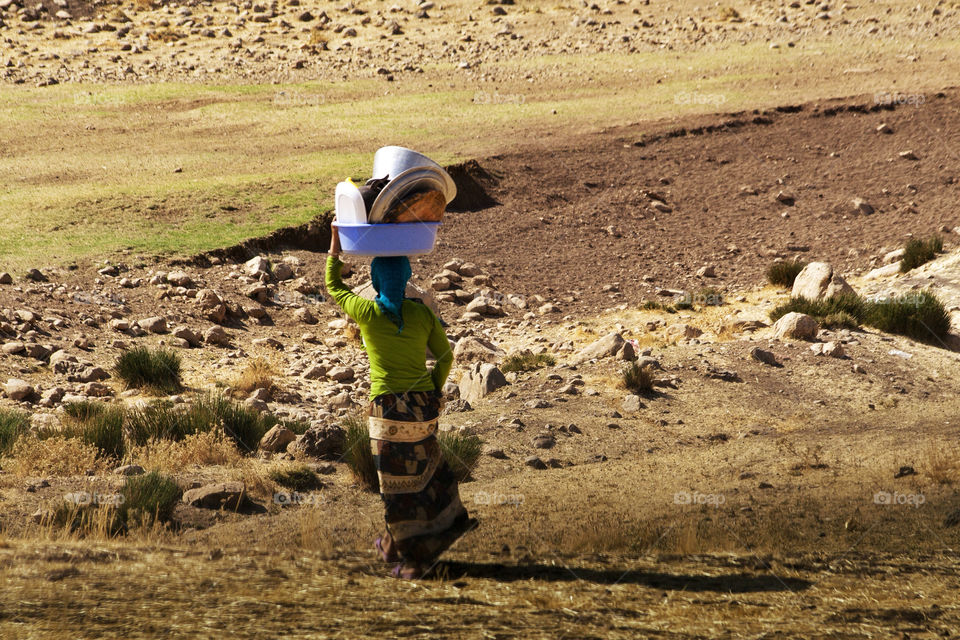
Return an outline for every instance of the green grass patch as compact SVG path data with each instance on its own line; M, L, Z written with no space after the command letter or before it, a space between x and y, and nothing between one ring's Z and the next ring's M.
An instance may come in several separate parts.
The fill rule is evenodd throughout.
M20 436L28 432L30 426L30 422L28 414L17 410L13 410L4 408L0 408L0 456L8 454L16 441Z
M556 360L553 355L546 353L541 353L535 354L529 351L525 351L521 353L508 356L500 366L500 370L504 373L511 372L525 372L535 370L547 366L552 366L556 364Z
M345 433L344 453L343 458L350 469L356 482L364 489L375 492L379 492L379 480L371 447L368 425L364 415L360 412L355 412L347 417L343 422Z
M459 483L468 479L472 470L476 465L482 451L482 441L477 435L465 435L455 432L444 432L438 435L438 442L445 460Z
M118 461L123 459L126 449L124 433L124 422L125 412L122 406L113 406L92 402L84 402L86 406L71 409L69 404L66 412L71 418L74 424L64 429L64 435L71 435L79 438L84 442L97 448L99 457L106 458L111 458ZM84 417L71 416L71 411Z
M943 240L938 234L925 239L911 238L904 248L904 254L900 262L900 272L905 273L934 259L938 253L942 252L943 248Z
M866 316L866 324L885 332L904 335L922 342L940 344L950 331L951 326L949 314L944 305L932 292L924 290L891 297L871 303Z
M180 356L172 351L164 349L153 350L145 347L137 347L124 352L118 359L114 368L116 375L130 388L146 388L158 393L175 393L182 390L181 371L182 364Z
M322 483L316 473L309 467L305 465L301 465L293 468L283 469L277 469L270 471L269 476L276 483L288 489L299 492L311 491L321 487Z
M775 262L768 267L766 274L768 282L773 285L784 288L789 289L793 287L795 280L807 263L799 260L785 260Z
M867 312L868 304L861 296L854 294L848 294L828 299L818 300L810 300L801 297L793 298L788 302L778 306L770 313L770 317L774 322L791 311L811 315L823 325L827 317L842 314L845 320L852 319L858 327L863 322Z

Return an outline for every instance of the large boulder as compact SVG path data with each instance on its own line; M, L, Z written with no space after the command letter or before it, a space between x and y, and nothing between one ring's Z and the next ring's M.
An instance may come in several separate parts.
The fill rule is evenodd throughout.
M10 378L4 386L4 391L9 398L16 401L24 400L32 396L35 392L34 387L22 379Z
M476 363L462 375L459 386L460 396L469 403L474 403L488 394L508 384L504 374L492 363Z
M462 363L487 362L494 363L504 356L504 351L491 342L481 338L468 336L461 339L457 342L453 352L455 361Z
M815 339L819 328L817 321L809 315L796 312L790 312L780 318L775 324L773 328L777 338L789 338L807 340L811 340Z
M575 357L575 361L579 363L594 359L598 359L610 356L616 355L624 345L625 341L621 335L616 332L612 332L595 341L580 351Z
M342 456L346 437L345 431L338 425L318 425L311 427L287 446L287 453L299 454L316 458L333 460L338 459Z
M829 263L821 262L811 262L802 269L795 279L791 295L795 298L801 297L810 300L828 299L842 295L855 294L854 290L833 268Z
M269 430L260 440L259 447L262 450L276 453L284 451L290 443L296 440L296 435L290 430L280 425L276 425Z
M246 500L246 494L245 485L241 482L226 482L210 484L184 492L182 499L184 503L201 508L218 509L223 508L233 510L239 509Z

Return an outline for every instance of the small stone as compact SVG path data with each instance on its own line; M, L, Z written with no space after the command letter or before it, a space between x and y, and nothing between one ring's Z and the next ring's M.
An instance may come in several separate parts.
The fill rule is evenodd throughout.
M776 338L790 338L808 340L814 340L819 329L819 326L815 319L808 315L796 312L790 312L779 319L775 324L773 328Z
M526 457L524 461L524 465L534 468L534 469L543 470L547 469L547 465L538 457L534 455Z
M640 397L635 394L629 394L624 399L620 407L627 413L633 413L637 412L644 407Z
M711 278L716 277L716 270L714 266L704 266L697 271L697 276L702 277L706 277Z
M165 333L168 331L166 319L160 316L153 316L137 321L138 326L148 332L158 334Z
M919 160L919 157L911 150L905 150L907 151L902 151L898 154L900 158L910 160Z
M882 134L891 134L894 132L892 127L886 123L882 123L876 127L875 132Z
M135 464L128 464L115 468L114 473L118 475L129 476L140 475L146 473L142 466Z
M770 366L778 367L782 366L777 359L773 352L762 349L758 347L754 347L750 352L750 354L753 359Z
M532 443L534 448L545 449L549 449L555 446L556 442L554 436L547 434L542 434L533 438Z
M346 382L354 379L355 373L353 369L349 367L338 366L331 369L327 373L327 377L338 382Z
M285 451L290 442L296 441L297 436L291 430L280 425L275 425L262 437L259 443L259 449L275 453Z
M860 198L855 198L852 200L852 204L854 211L860 213L864 215L870 215L874 213L874 207L867 203L864 199Z
M203 508L237 510L246 502L246 490L242 481L210 484L184 492L182 501L192 506Z
M203 337L205 343L227 347L231 345L231 339L228 333L221 327L217 326L213 326L204 331Z

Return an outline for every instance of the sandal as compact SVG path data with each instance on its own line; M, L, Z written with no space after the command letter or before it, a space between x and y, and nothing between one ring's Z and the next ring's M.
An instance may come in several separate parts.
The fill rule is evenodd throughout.
M399 579L410 580L415 580L421 578L425 573L423 566L418 563L407 562L397 563L391 572L392 576Z
M400 557L388 534L384 534L384 535L377 537L374 542L374 546L378 554L383 562L398 562Z

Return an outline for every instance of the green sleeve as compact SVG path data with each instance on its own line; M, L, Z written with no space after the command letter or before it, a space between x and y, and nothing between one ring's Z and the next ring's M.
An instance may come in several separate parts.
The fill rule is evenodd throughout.
M449 341L438 318L434 314L433 319L433 326L428 338L428 345L436 360L431 376L436 390L441 391L451 369L453 361L453 355L450 348Z
M325 280L327 291L344 312L356 321L360 323L360 317L369 306L369 302L351 291L342 280L341 273L344 262L332 256L328 256Z

